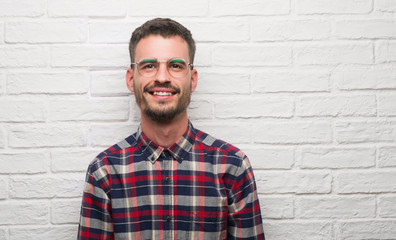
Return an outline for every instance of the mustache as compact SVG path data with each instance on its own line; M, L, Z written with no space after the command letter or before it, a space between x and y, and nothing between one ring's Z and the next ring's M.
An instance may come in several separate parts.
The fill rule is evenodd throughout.
M180 93L180 89L177 87L173 86L169 83L154 83L154 85L144 87L143 91L146 92L148 92L155 88L165 88L174 90L176 93Z

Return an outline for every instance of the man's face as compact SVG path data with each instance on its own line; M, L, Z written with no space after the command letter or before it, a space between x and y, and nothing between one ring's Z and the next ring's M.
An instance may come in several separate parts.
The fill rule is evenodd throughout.
M149 35L138 42L135 53L135 62L145 61L151 59L161 62L157 71L153 76L148 77L143 75L141 71L138 71L138 67L135 64L133 69L128 69L126 78L128 87L135 95L136 101L143 114L155 121L168 121L185 112L190 102L191 93L195 90L197 81L197 71L189 69L186 75L181 77L175 77L170 74L167 69L167 65L166 61L173 59L183 59L188 63L189 56L188 45L180 36L173 36L168 38L164 38L159 35Z

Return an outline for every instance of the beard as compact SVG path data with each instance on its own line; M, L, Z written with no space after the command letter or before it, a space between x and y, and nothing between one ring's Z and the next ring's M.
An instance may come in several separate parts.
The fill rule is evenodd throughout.
M173 119L178 115L184 112L187 108L190 102L191 98L191 83L182 91L177 87L173 86L169 83L155 83L154 85L150 86L144 88L142 93L137 86L134 86L135 92L135 96L136 102L143 114L152 120L158 122L165 122L169 121ZM172 104L166 101L159 101L158 104L160 106L152 106L147 100L143 93L147 93L153 88L158 88L167 88L172 89L180 96L177 100L176 104Z

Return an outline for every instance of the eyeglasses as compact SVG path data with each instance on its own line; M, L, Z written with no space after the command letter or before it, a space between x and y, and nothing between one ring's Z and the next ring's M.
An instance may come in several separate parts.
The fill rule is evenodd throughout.
M185 77L187 75L188 71L193 69L193 64L188 63L184 60L179 58L175 58L167 61L158 61L155 59L143 59L139 62L131 63L131 67L132 69L135 64L140 75L144 77L152 77L156 75L159 69L160 65L160 63L166 63L166 67L168 72L172 77L179 78Z

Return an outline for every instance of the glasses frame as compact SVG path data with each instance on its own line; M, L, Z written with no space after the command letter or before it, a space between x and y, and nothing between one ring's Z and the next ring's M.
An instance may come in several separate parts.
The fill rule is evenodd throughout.
M154 76L157 74L161 63L166 63L166 69L169 75L176 78L181 78L185 76L187 76L189 70L193 70L194 69L194 65L186 61L182 58L173 58L168 60L158 61L157 59L153 58L147 58L140 60L141 61L131 63L130 66L133 70L134 66L133 68L134 65L139 66L137 65L143 62L143 60L156 60L151 63L159 63L158 68L154 73L154 74L150 76L146 76L140 73L139 69L137 69L137 70L141 76L149 78ZM185 63L187 64L187 71L185 75L183 76L173 76L171 72L169 71L168 64L171 63L172 60L181 60ZM151 62L147 62L145 63L149 63Z

